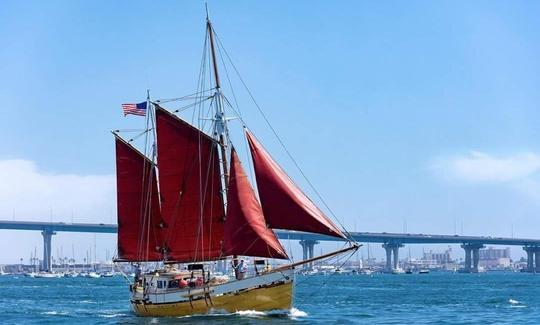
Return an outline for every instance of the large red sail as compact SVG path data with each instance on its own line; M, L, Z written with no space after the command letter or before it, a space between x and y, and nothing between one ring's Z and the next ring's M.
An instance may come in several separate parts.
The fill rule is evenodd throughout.
M158 164L159 172L162 216L164 221L163 238L166 251L165 257L167 261L188 262L209 260L223 257L222 251L224 209L221 188L219 162L217 150L217 143L210 137L196 128L160 107L156 105L156 121Z
M266 221L270 228L303 231L324 234L339 237L346 237L334 224L298 187L264 149L262 145L257 141L253 135L246 131L246 135L248 140L254 165L259 195L264 214Z
M228 255L241 255L288 259L287 254L271 229L267 228L261 207L242 167L235 150L233 148L231 156L231 166L229 182L229 187L227 195L227 213L224 231L224 253Z
M116 135L117 196L118 240L118 259L128 261L157 261L163 259L160 250L160 211L155 169L153 163L147 159L144 155Z

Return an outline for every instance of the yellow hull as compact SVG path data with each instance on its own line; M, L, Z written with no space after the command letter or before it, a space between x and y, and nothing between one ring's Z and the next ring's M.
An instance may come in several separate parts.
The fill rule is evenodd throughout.
M132 307L135 313L139 316L183 316L195 314L205 314L212 310L223 310L227 312L234 312L244 310L255 310L259 311L280 310L287 310L291 308L293 283L289 282L270 287L257 288L236 293L226 294L212 297L211 300L200 299L189 302L168 303L160 304L150 304L136 303L132 302Z

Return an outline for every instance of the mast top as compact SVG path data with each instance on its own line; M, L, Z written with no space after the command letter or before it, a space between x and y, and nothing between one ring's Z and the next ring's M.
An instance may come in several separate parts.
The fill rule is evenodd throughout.
M219 92L220 88L220 82L218 70L216 53L215 49L214 38L214 34L211 22L208 15L208 9L206 5L206 11L207 15L206 19L207 23L207 31L209 35L211 52L212 61L213 65L213 69L215 78L216 88Z

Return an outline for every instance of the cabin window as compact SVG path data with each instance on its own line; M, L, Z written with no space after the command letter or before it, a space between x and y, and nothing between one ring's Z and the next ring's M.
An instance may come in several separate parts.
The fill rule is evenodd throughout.
M157 281L157 288L161 288L159 289L163 288L163 284L162 281Z
M171 288L179 288L179 281L177 280L171 280L173 281L169 281L169 283L168 287Z

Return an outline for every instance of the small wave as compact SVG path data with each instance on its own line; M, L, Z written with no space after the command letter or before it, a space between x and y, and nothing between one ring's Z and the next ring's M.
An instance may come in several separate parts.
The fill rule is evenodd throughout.
M264 311L248 310L238 311L234 314L247 317L261 317L265 316L274 317L279 317L281 316L295 318L303 317L307 317L308 315L307 313L296 308L293 308L289 310L275 310L263 312Z
M253 317L255 317L264 316L268 314L265 312L253 310L243 310L241 311L237 311L235 314L242 316Z
M49 311L45 312L43 312L40 314L47 315L66 315L69 313L65 312Z
M127 314L119 313L115 314L105 314L97 315L100 317L107 318L111 318L127 316Z
M517 300L513 299L509 299L508 302L509 303L511 308L523 308L528 307L525 305L521 302Z
M308 315L307 313L296 308L292 308L290 311L290 316L293 317L307 317Z
M97 304L97 302L95 301L87 300L83 300L78 303L85 304Z

